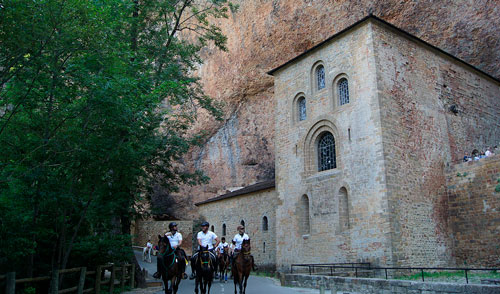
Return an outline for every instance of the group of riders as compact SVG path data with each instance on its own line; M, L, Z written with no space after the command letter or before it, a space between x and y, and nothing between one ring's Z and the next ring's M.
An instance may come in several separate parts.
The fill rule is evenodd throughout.
M238 232L231 241L231 244L227 243L225 237L223 237L219 240L218 236L213 232L209 230L209 223L205 221L201 225L201 231L196 234L198 249L192 256L190 260L192 272L190 279L195 279L195 266L198 261L199 253L202 248L207 248L210 254L215 274L215 279L219 278L217 269L219 268L219 263L223 261L226 256L229 258L229 262L234 268L234 262L241 250L243 242L250 242L250 238L245 232L245 228L242 224L237 227ZM169 225L169 232L165 233L165 237L168 238L171 248L175 250L175 254L180 261L185 261L181 263L184 265L188 264L188 259L186 253L181 247L183 239L182 240L182 235L178 230L178 224L172 221ZM157 271L152 277L159 278L160 276L160 270L159 263L157 263ZM256 266L252 255L250 255L253 270L256 270ZM186 278L185 269L185 265L182 269L183 277Z

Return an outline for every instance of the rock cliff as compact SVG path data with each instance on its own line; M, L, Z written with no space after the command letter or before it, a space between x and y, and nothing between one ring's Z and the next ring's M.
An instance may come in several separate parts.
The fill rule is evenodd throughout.
M274 178L274 140L280 140L274 136L274 118L273 79L265 73L371 13L474 65L496 77L500 77L500 7L495 0L414 0L410 1L394 0L367 1L363 0L235 0L240 6L238 11L219 23L228 38L228 52L223 52L210 48L205 49L202 55L204 62L198 73L202 79L206 93L224 103L226 116L224 122L216 122L201 115L197 128L206 130L211 134L203 148L194 148L185 161L187 168L201 168L211 179L210 185L182 188L178 194L167 196L158 191L155 199L169 198L177 203L176 217L182 218L197 215L193 203L213 197L230 189Z

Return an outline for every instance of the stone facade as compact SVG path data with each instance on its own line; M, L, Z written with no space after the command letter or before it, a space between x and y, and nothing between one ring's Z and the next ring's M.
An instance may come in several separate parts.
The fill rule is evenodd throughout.
M259 268L263 270L274 270L276 262L276 209L278 205L278 197L275 189L272 187L266 189L226 198L220 200L197 204L202 218L210 223L210 226L214 226L214 232L219 238L224 237L229 244L237 232L237 227L243 221L246 228L246 232L251 239L252 253ZM264 216L267 220L267 230L264 229ZM226 225L226 234L223 234L223 225Z
M445 167L457 160L472 146L480 148L500 141L500 82L446 53L374 17L368 18L273 71L275 79L275 117L276 187L281 204L277 211L277 267L285 271L290 263L364 261L386 265L436 266L453 265L452 242L448 235L446 201L443 197L446 185ZM337 168L318 172L317 138L329 131L335 138ZM349 80L350 102L340 106L337 92L338 80L344 77ZM294 102L297 96L304 96L307 101L307 120L297 120ZM318 63L326 69L326 88L317 91L314 73ZM303 228L304 207L309 210L309 228ZM348 209L348 220L346 224L344 208Z
M166 221L144 220L138 220L133 224L131 232L134 237L133 242L135 246L140 246L144 247L149 239L151 240L153 244L158 244L158 235L162 235L169 231L168 227L169 223L174 221ZM175 221L178 224L178 231L182 234L183 242L181 248L185 250L187 255L192 255L193 221Z
M447 190L448 222L453 243L453 253L458 265L479 267L483 266L500 267L500 247L499 243L500 229L500 192L496 192L496 188L500 183L500 154L495 156L477 161L458 164L449 169L447 176Z

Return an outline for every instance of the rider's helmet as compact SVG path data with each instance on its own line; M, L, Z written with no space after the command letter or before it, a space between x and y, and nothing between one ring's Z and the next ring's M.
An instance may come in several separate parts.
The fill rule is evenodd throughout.
M169 225L169 229L171 229L175 226L177 226L177 223L175 222L171 222Z
M205 221L201 224L201 227L206 227L204 226L208 227L209 225L209 223Z

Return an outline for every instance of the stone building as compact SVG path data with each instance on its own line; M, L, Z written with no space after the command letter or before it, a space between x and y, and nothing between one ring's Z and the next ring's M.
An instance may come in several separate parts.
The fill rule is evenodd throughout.
M216 231L225 224L231 237L238 222L244 220L252 235L254 251L260 261L286 271L294 263L345 262L366 261L381 265L420 266L447 266L456 264L457 244L448 208L450 168L473 146L496 145L500 140L500 82L486 73L374 16L369 16L268 73L274 76L275 116L275 186L259 190L248 187L198 204L200 214L216 225ZM265 216L268 223L268 232L260 230ZM488 221L497 224L491 227L500 227L500 220L492 216ZM264 241L270 254L260 254ZM497 257L488 265L500 264Z

